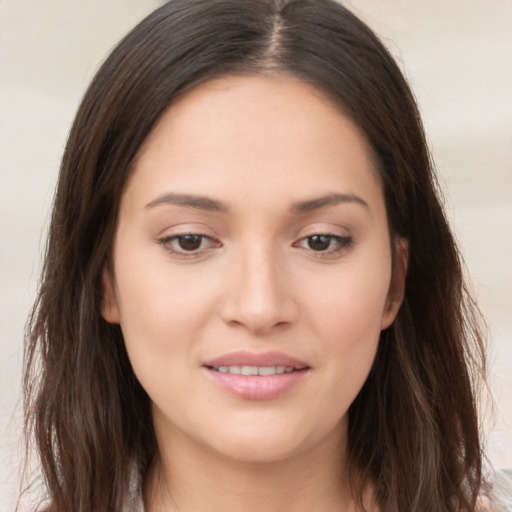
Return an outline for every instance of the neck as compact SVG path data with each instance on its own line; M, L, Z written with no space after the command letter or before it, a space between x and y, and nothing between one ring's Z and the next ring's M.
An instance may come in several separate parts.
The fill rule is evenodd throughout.
M213 512L229 510L244 512L262 511L275 512L285 510L327 512L337 511L348 512L355 510L345 470L345 443L340 441L345 438L340 429L332 433L332 438L323 440L321 444L304 451L279 460L264 462L256 462L235 460L199 446L178 432L164 443L159 443L160 453L149 473L146 483L146 512Z

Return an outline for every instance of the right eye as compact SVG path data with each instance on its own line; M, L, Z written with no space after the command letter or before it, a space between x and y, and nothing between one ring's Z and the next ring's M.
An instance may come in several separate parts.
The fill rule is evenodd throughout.
M219 247L220 243L208 235L193 233L187 233L183 234L179 234L166 237L159 240L159 242L165 249L171 253L191 256L198 255L211 248Z

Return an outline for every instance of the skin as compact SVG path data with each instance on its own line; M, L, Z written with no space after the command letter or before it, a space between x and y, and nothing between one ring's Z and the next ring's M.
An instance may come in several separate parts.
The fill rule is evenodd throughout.
M360 390L373 363L381 331L392 323L402 299L405 268L406 242L390 237L381 183L365 139L356 126L316 90L286 75L274 76L225 77L200 85L180 98L165 114L142 147L121 202L119 221L113 247L113 270L104 272L103 316L107 321L121 325L132 367L151 399L160 454L148 477L145 500L148 511L293 510L353 510L344 463L348 408ZM210 379L203 362L242 349L256 354L274 350L306 362L309 368L300 382L285 393L271 400L250 400L231 395ZM217 203L191 202L184 195L207 197ZM183 234L207 235L186 246ZM332 201L333 194L343 195L343 201ZM327 197L325 204L306 202ZM319 242L316 234L330 235Z

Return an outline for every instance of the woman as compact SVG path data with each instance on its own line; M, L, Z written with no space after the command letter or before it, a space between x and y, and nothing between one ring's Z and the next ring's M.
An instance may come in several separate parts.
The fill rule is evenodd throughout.
M402 74L375 35L343 6L328 0L172 0L140 23L117 47L98 72L81 104L63 157L40 293L29 328L25 372L27 432L34 432L49 495L48 511L193 510L264 510L473 511L480 491L482 458L475 401L478 384L486 369L477 311L465 289L458 252L442 209L417 107Z

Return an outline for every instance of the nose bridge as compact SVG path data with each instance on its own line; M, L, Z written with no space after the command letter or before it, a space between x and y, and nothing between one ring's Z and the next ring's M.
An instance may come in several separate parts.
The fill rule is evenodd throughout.
M224 320L228 322L243 325L251 331L260 332L289 323L294 320L295 305L290 292L290 283L287 283L287 272L283 267L280 255L274 246L268 241L253 242L243 245L233 258L232 265L232 274L233 278L223 308Z

